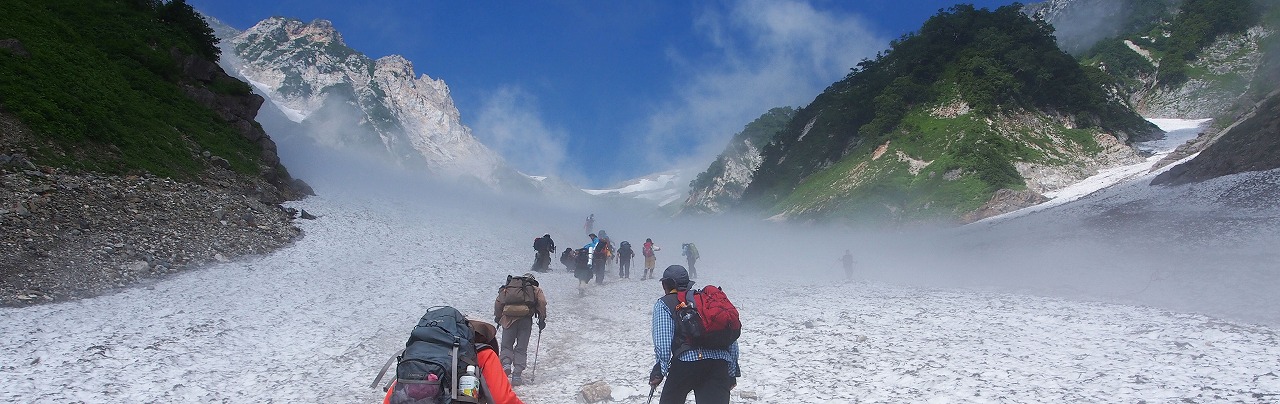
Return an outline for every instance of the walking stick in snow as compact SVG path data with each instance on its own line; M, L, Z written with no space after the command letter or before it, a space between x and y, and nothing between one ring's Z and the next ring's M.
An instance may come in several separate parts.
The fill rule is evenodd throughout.
M647 404L651 404L655 392L657 387L658 386L654 385L652 386L651 387L651 391L648 398Z
M539 329L538 336L535 343L535 351L533 363L530 374L530 382L536 382L536 368L538 361L537 359L540 346L540 336L543 330Z

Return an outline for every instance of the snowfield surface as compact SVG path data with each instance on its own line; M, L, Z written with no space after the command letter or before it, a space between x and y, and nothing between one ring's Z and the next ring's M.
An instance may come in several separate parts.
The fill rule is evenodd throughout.
M544 231L512 209L494 212L393 202L386 199L332 196L311 198L294 205L322 217L300 223L307 235L291 247L264 256L198 269L112 295L66 303L0 310L0 401L25 403L260 402L303 403L372 403L383 393L368 386L387 357L401 347L418 318L432 305L449 304L476 318L491 320L492 302L506 275L524 273L533 259L527 243ZM743 374L734 393L734 403L781 403L926 402L933 403L1192 402L1280 402L1280 341L1274 328L1150 308L981 292L913 288L870 281L741 275L709 259L699 266L700 282L722 285L740 309L745 327L741 341ZM612 385L615 402L645 403L647 374L653 362L648 313L661 292L657 280L615 279L579 298L572 277L556 262L553 272L539 276L550 302L547 328L539 338L536 368L525 371L534 382L516 390L528 403L572 403L583 384L601 379ZM552 233L562 248L584 242L571 222L567 231ZM670 247L659 253L659 270L681 259ZM615 238L643 239L646 235L610 229ZM703 247L703 258L729 252Z

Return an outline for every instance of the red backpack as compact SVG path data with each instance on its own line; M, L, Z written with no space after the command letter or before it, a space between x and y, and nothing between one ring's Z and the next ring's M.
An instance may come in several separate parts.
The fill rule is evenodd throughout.
M702 347L714 349L728 349L741 335L741 325L738 311L719 287L708 285L699 290L680 291L674 294L675 299L665 299L676 321L677 341L672 341L676 348L676 356L688 349L695 347ZM680 349L680 345L685 345L689 348ZM692 299L687 298L692 294Z

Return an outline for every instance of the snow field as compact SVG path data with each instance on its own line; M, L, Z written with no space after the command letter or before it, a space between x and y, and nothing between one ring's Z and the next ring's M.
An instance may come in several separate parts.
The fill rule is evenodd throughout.
M198 269L104 297L0 312L0 402L377 402L382 392L368 386L387 357L400 348L426 307L448 303L469 315L489 321L497 289L508 274L523 274L532 261L531 239L543 233L542 225L515 212L498 213L356 197L316 197L295 204L323 217L300 223L307 235L295 245L269 255ZM1273 328L1147 308L991 293L910 288L875 282L839 282L764 276L736 277L726 269L700 265L698 283L723 286L742 312L745 328L741 342L743 375L733 397L736 403L960 402L993 403L1192 401L1270 402L1280 399L1280 344ZM661 293L657 280L638 281L642 268L633 268L631 280L617 280L614 266L605 286L591 285L586 297L578 297L576 281L557 261L539 279L549 298L548 326L540 337L534 383L516 389L528 403L571 403L584 383L602 379L612 385L616 402L641 403L648 398L647 374L654 361L649 329L650 309ZM552 232L560 248L581 245L574 222ZM658 270L681 261L678 251L659 251ZM613 237L642 238L617 228Z

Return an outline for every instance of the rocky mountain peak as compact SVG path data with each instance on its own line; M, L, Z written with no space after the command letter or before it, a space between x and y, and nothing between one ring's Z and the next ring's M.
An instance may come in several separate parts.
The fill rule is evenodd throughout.
M331 21L320 19L316 19L309 23L304 23L299 20L280 17L273 17L270 19L264 20L263 23L271 22L278 25L275 26L287 33L290 40L295 40L301 38L313 43L333 43L345 45L340 34L334 27Z
M517 178L502 158L479 142L462 122L447 85L424 74L416 77L412 62L400 55L391 55L374 60L347 46L329 21L317 19L308 24L295 19L275 17L263 21L248 30L223 39L224 54L230 68L246 78L290 119L303 125L302 133L325 146L387 155L393 161L406 168L418 168L452 177L471 177L496 188L503 178Z

